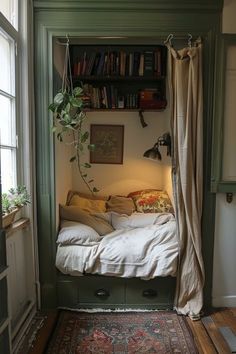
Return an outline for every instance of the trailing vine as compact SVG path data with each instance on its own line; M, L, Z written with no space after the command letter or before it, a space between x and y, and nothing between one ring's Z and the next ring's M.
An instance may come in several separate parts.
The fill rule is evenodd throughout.
M83 123L86 117L86 115L83 109L83 91L81 87L77 87L73 88L69 50L69 39L67 35L67 42L61 45L66 45L64 68L62 80L62 88L55 96L53 102L48 106L49 110L53 112L53 124L52 131L57 134L57 139L62 142L66 133L72 133L73 139L72 143L75 150L74 155L70 158L70 162L77 161L78 170L81 177L86 186L92 194L99 191L93 184L94 180L89 178L87 171L92 166L87 162L83 163L81 160L81 155L83 154L86 147L90 150L95 150L95 145L88 143L89 133L88 131L83 132Z
M73 140L71 144L74 146L75 151L74 155L70 158L70 162L76 161L79 173L84 183L91 193L95 193L99 191L93 184L94 180L89 178L87 170L91 168L91 164L81 161L81 154L84 153L86 146L88 150L94 150L96 145L88 143L89 133L88 131L83 132L83 123L86 117L86 115L83 109L83 91L81 87L75 87L70 94L67 89L62 92L57 93L54 98L53 103L49 105L49 110L53 112L53 121L54 119L52 130L55 134L57 131L57 138L60 142L64 142L64 134L72 132Z

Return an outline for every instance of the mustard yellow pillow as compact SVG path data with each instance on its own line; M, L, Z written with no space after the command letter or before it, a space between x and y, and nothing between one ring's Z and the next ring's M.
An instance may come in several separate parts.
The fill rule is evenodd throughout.
M114 231L114 230L112 226L109 222L98 217L94 215L89 214L82 210L77 206L66 206L60 205L59 211L60 213L60 220L76 221L91 227L101 236L103 236Z
M69 205L72 206L77 206L82 210L86 212L91 214L94 213L104 213L106 210L106 202L105 200L95 199L90 199L82 197L77 194L74 194L70 200Z
M135 205L133 199L131 198L126 197L122 196L110 196L109 200L106 203L107 212L112 211L119 213L117 214L122 214L131 215L135 210Z

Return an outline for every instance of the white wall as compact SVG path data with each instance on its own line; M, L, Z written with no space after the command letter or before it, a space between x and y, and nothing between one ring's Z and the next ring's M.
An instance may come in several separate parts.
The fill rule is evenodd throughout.
M236 277L235 273L236 267L236 201L235 195L232 203L230 204L226 202L225 194L217 194L216 213L215 237L214 252L213 284L213 306L236 306Z
M213 277L213 306L236 306L236 278L235 274L236 264L236 256L235 258L236 250L236 195L234 195L234 201L230 204L225 201L225 194L218 194L216 198L216 212L215 235L214 254ZM223 13L222 30L223 33L236 33L236 24L235 20L236 8L236 0L225 0ZM234 118L234 127L232 126L228 131L236 131L236 123ZM234 164L235 162L235 151L232 151L232 145L229 150L234 156ZM235 110L234 108L233 114L235 114ZM229 141L226 136L226 141ZM222 165L227 167L227 164Z
M146 188L157 188L162 189L164 185L164 168L166 163L170 163L170 159L165 157L167 149L163 147L161 151L163 158L162 162L151 161L143 157L143 153L154 145L158 137L168 130L169 111L168 109L162 112L144 112L144 116L148 126L143 129L139 119L138 112L91 112L87 114L87 119L85 129L90 131L90 124L120 124L124 125L124 155L123 164L119 165L109 164L92 164L92 168L88 170L90 176L94 178L96 187L100 190L100 195L107 195L114 194L127 195L129 192ZM73 188L84 192L88 192L84 183L82 183L75 163L73 170ZM90 160L88 152L84 157L85 162Z
M236 24L235 20L236 8L236 0L224 0L223 16L222 21L222 32L225 33L236 33Z

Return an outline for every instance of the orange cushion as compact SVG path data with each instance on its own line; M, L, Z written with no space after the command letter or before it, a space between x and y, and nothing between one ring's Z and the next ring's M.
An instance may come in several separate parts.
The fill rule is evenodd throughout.
M147 190L136 191L129 194L128 197L131 197L135 203L136 209L138 212L149 213L153 213L168 212L173 213L174 211L170 199L168 195L165 191L152 189L145 189Z

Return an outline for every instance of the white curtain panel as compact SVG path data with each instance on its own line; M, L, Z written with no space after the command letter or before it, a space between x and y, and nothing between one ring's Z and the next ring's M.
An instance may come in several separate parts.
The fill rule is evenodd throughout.
M202 44L200 38L193 43L191 47L187 47L180 50L176 50L168 43L168 72L170 92L170 103L172 111L171 118L171 132L173 147L173 163L172 176L176 217L178 229L179 251L179 263L177 277L177 283L175 301L175 307L178 313L188 315L193 319L198 319L203 303L204 269L201 248L201 218L202 214L203 154L203 99L202 76Z

